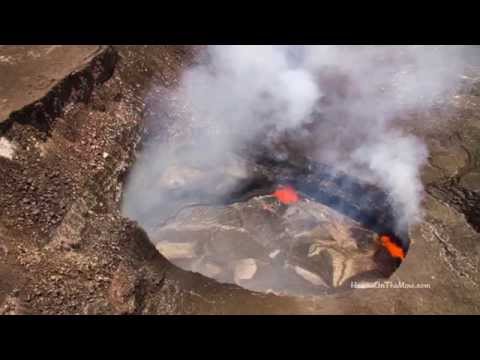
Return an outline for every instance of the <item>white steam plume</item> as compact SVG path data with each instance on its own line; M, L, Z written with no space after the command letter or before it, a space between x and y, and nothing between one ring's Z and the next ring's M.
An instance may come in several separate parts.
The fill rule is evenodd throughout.
M162 203L162 189L155 184L167 164L187 162L217 168L228 155L260 134L268 126L273 134L286 130L294 130L313 121L318 114L324 119L311 133L305 135L309 138L310 154L315 160L330 163L352 175L374 181L390 195L400 225L415 222L419 215L422 187L418 174L427 156L426 146L412 135L402 132L399 120L407 111L428 108L439 98L458 86L464 65L464 47L442 46L209 46L205 61L187 70L182 77L180 85L172 94L179 103L188 107L189 121L177 126L191 129L197 145L180 155L169 153L164 143L151 144L133 171L133 179L127 189L124 203L127 214L137 219L141 216L139 210L149 211Z

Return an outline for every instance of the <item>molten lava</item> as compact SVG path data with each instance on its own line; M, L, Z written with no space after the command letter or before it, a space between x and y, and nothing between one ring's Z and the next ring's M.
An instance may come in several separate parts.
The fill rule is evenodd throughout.
M291 204L296 202L300 199L297 193L293 187L289 186L281 186L276 189L276 190L273 195L282 203L285 204Z
M392 257L397 258L404 260L405 256L405 253L403 249L393 241L391 237L387 235L381 235L379 240L380 240L381 245L386 248L386 249Z

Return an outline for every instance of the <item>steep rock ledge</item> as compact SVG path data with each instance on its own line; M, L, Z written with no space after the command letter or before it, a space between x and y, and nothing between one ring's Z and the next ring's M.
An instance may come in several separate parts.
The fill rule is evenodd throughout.
M0 156L1 186L5 190L0 197L0 239L2 262L0 269L0 308L2 313L64 314L147 313L191 313L256 312L271 306L273 302L237 287L223 286L199 275L188 273L174 267L156 251L145 233L135 223L121 217L119 210L121 180L133 160L134 150L140 139L143 104L140 94L148 85L146 78L139 75L146 66L139 50L133 52L128 48L99 47L91 50L94 56L72 58L70 47L62 54L61 49L56 49L57 55L69 57L70 65L56 85L49 87L35 102L14 110L2 126L2 137L15 148L12 158ZM157 48L159 58L176 55L181 49L173 47ZM35 48L37 60L47 53L49 49ZM242 298L244 306L237 308L237 301ZM232 297L237 300L228 304Z

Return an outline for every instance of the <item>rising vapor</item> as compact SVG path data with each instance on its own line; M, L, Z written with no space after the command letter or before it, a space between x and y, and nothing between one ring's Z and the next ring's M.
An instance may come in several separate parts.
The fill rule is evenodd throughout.
M353 176L374 182L389 194L400 227L419 220L422 191L420 171L427 158L427 149L420 139L402 130L402 118L410 111L427 109L458 86L465 63L463 47L443 46L209 46L203 61L184 72L178 88L167 93L170 101L151 95L151 105L161 107L162 111L181 114L169 130L169 136L147 140L146 148L135 166L124 196L124 209L127 214L143 223L156 211L168 205L173 193L180 195L186 191L194 191L197 186L208 184L213 188L212 192L226 191L234 185L235 179L246 175L248 167L233 155L241 149L252 145L252 139L258 139L280 158L288 156L273 146L278 135L292 130L308 146L307 151L312 160L331 164ZM179 168L188 164L208 172L209 178L203 178L202 171L170 175L171 167ZM226 172L236 174L230 183L222 184ZM171 150L174 142L189 144L179 150ZM167 122L165 117L158 115L152 122ZM227 167L235 161L233 169Z

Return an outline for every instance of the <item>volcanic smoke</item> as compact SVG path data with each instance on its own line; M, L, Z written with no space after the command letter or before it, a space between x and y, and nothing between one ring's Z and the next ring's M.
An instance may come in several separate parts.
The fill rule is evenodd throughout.
M192 164L210 172L218 179L226 178L220 169L230 156L251 145L253 139L260 138L263 146L272 148L271 152L279 159L287 158L288 154L273 148L279 137L288 132L295 134L297 140L305 145L307 155L313 160L331 165L353 176L376 184L388 194L394 210L398 228L402 228L419 220L423 189L419 175L428 155L426 146L422 141L402 128L402 119L411 111L428 109L439 99L458 87L465 64L463 54L464 48L456 46L208 46L204 58L185 72L178 87L172 91L161 90L162 96L151 96L151 106L160 108L161 113L179 114L170 132L172 139L182 132L189 132L194 140L188 149L173 153L163 141L151 140L135 166L124 196L124 209L127 215L140 221L166 204L170 189L161 188L157 181L168 167ZM281 202L290 203L298 199L289 188L277 190L276 196ZM234 173L247 173L246 167L240 163ZM183 185L185 189L189 186L184 178L172 183ZM221 189L226 191L235 185L233 181ZM165 96L175 100L165 105ZM152 121L168 121L163 117Z

